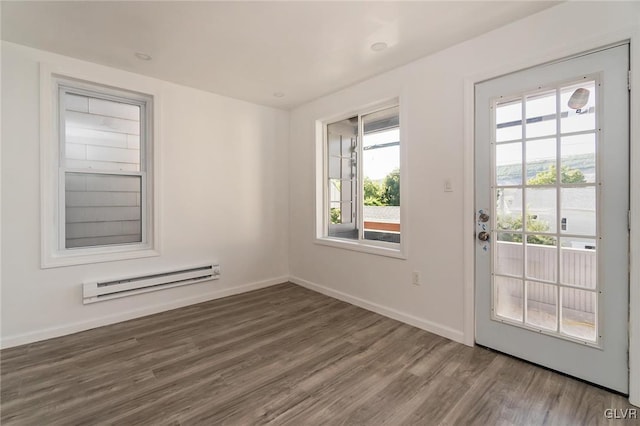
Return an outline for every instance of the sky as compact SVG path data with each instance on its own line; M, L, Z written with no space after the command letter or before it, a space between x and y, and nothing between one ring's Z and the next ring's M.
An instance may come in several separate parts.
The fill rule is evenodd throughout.
M363 175L373 180L378 180L382 179L393 170L400 167L400 156L399 145L394 146L367 150L363 150ZM400 133L398 127L396 129L364 135L363 147L374 145L400 141Z
M560 113L568 115L560 120L560 128L561 134L592 131L593 133L561 137L561 152L563 157L590 153L595 154L595 109L589 111L589 108L595 108L595 81L589 81L560 88ZM557 131L557 123L555 118L551 118L535 123L528 123L525 130L528 138L544 138L528 142L526 149L526 156L529 161L548 160L555 160L556 152L555 136ZM501 165L513 164L522 162L522 143L499 144L504 142L522 139L522 125L513 125L496 130L497 153L496 164ZM555 115L556 111L556 94L555 89L527 97L525 107L525 114L527 119L544 116ZM496 105L496 124L517 122L522 120L522 103L519 99ZM589 91L588 101L580 113L568 106L569 101L577 88L583 88Z

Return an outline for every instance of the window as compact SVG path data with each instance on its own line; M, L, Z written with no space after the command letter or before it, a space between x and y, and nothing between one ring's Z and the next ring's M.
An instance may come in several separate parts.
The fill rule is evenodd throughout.
M53 115L55 119L52 144L58 149L54 159L57 177L52 199L56 231L50 243L50 258L66 259L65 264L83 263L140 256L118 256L117 253L135 252L152 248L152 136L153 96L64 78L54 78L52 91L54 95Z
M319 236L321 240L382 249L384 253L390 251L399 253L401 244L400 185L400 136L399 107L395 105L389 105L364 113L352 115L340 120L323 123L323 137L324 167L322 189L324 195L321 222L323 226Z

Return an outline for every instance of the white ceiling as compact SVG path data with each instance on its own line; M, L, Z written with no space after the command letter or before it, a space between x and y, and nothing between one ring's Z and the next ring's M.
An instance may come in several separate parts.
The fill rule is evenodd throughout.
M534 1L518 1L334 2L206 2L129 1L6 2L2 3L2 39L13 42L134 72L265 105L290 108L476 36L552 6L558 2ZM390 46L380 53L369 48L375 42L385 42ZM133 56L136 51L153 56L152 61L142 61ZM274 97L275 92L284 93L283 97Z

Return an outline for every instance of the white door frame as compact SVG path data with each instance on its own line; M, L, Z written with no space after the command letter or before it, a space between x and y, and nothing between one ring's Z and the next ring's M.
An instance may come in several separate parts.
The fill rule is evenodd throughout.
M474 88L476 83L510 73L592 50L603 46L628 40L630 41L630 68L635 71L631 74L630 117L640 116L640 29L633 26L621 30L578 41L570 46L543 52L537 55L529 55L525 61L501 64L495 69L480 73L466 76L464 83L464 146L463 209L465 220L463 225L464 245L463 251L464 285L464 343L472 347L475 343L475 315L474 308L475 286L475 207L474 196L475 188L474 149L475 143L474 128ZM631 184L630 189L630 228L630 299L629 356L629 400L633 405L640 406L640 191ZM630 124L630 183L640 182L640 120L631 119Z

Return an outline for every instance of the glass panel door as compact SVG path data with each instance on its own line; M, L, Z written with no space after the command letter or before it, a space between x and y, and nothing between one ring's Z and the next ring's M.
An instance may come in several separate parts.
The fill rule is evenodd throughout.
M476 219L475 284L475 314L477 343L624 393L628 391L628 280L629 138L628 45L624 44L596 52L499 77L476 85L475 184Z
M596 99L599 95L599 83L596 75L522 94L510 99L496 99L494 106L494 151L493 184L495 196L493 236L496 248L492 253L494 269L492 278L494 318L563 338L579 340L586 344L598 345L597 293L598 288L595 272L597 261L597 217L598 194L596 184L599 180L596 161L597 121ZM521 117L525 117L524 126Z

